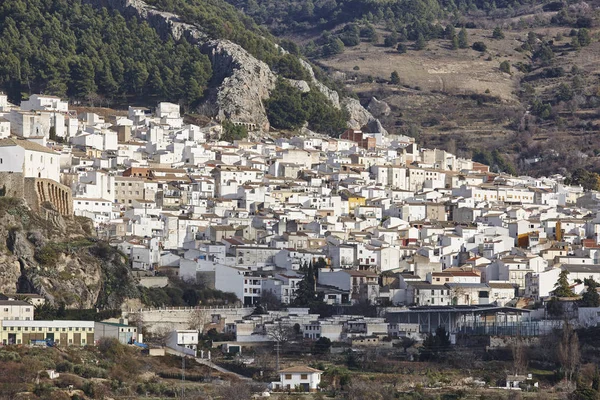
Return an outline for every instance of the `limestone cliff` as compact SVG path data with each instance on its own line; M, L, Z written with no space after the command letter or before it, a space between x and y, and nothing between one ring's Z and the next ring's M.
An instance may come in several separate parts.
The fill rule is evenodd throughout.
M35 292L43 295L51 302L57 304L63 302L69 308L119 308L126 297L137 297L136 283L129 270L125 257L106 244L91 238L92 230L91 220L77 217L64 217L51 209L43 209L38 213L31 210L23 201L14 198L0 197L0 292Z

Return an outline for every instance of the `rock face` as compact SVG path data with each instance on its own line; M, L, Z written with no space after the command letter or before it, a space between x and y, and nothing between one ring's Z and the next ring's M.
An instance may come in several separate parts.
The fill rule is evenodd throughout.
M299 59L302 66L309 74L311 78L312 83L337 109L341 109L339 95L336 91L330 89L316 79L313 68L309 63L302 59Z
M90 220L74 217L63 217L51 210L41 210L48 215L41 216L27 207L24 202L11 198L0 198L0 242L6 245L0 247L0 292L32 292L42 294L52 303L65 303L67 308L119 308L125 297L137 297L136 283L129 270L124 257L115 250L106 244L88 239L92 229Z
M307 93L310 92L310 87L308 83L306 81L302 80L298 80L290 79L286 78L286 81L293 87L297 89L303 93Z
M221 81L216 94L216 102L218 106L218 117L231 119L235 122L242 122L255 124L259 129L269 130L269 125L264 104L264 100L268 99L270 90L274 89L277 77L270 69L267 64L254 58L240 46L229 41L221 40L214 40L206 43L201 47L203 52L208 54L214 71L213 80Z
M372 98L367 108L370 113L374 116L376 117L387 116L391 113L391 109L390 107L386 102L378 100L376 97L372 97Z
M303 60L300 60L301 64L309 73L315 87L329 99L335 107L339 109L343 107L346 109L349 115L349 119L347 123L348 128L358 130L367 127L369 133L374 133L381 132L387 135L387 132L380 123L371 113L371 112L363 107L358 100L351 98L343 98L340 100L338 93L335 91L330 89L316 79L311 65L307 62Z

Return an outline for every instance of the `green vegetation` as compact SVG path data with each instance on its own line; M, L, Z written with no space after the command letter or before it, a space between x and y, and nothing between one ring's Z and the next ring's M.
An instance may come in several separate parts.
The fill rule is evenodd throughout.
M582 297L580 302L580 306L585 307L600 307L600 295L597 290L600 285L592 278L584 278L584 285L586 286L586 290Z
M487 47L485 43L480 41L476 42L475 41L472 45L472 49L476 51L482 52L486 52L487 51Z
M580 185L586 190L600 190L600 175L595 172L589 171L583 168L577 168L565 181L565 183L575 185Z
M248 134L248 131L246 127L242 125L237 125L232 122L228 120L224 120L222 126L223 124L223 133L220 139L230 142L247 138Z
M0 4L0 31L3 39L0 43L0 87L4 88L11 101L19 102L23 96L33 93L41 93L92 101L113 101L127 97L172 101L193 104L201 98L207 83L212 75L211 66L207 56L200 53L199 49L184 40L176 42L171 38L164 40L145 23L134 18L126 19L117 12L110 12L105 9L96 10L78 0L8 0Z
M481 150L476 150L473 154L473 161L479 162L490 166L491 171L505 172L512 175L516 175L516 170L513 164L508 160L496 149L490 152L489 150L485 149Z
M492 35L493 39L497 39L498 40L506 38L501 28L500 27L496 27L493 31Z
M553 292L554 296L559 297L575 297L575 293L573 291L570 287L568 280L568 276L569 272L566 270L562 270L559 275L559 277L555 285L555 288Z
M391 74L390 79L390 83L396 85L400 83L400 79L399 75L397 71L393 71Z
M511 74L511 66L509 61L506 60L501 62L499 67L500 71L505 72L503 73Z
M147 0L146 2L160 9L178 14L186 21L200 28L205 33L213 38L228 39L238 44L259 59L273 66L281 56L279 51L274 44L272 37L266 29L260 27L250 18L239 12L233 7L222 0L205 1L197 0Z
M420 359L423 361L428 361L435 360L439 361L443 359L442 352L449 352L451 344L448 331L447 333L444 326L439 326L436 330L435 334L429 334L423 343L420 353Z
M42 320L76 320L101 321L106 319L120 317L122 311L118 310L107 310L87 309L66 309L64 303L62 303L57 307L47 302L43 304L35 307L35 318Z
M464 27L459 31L458 38L458 47L462 49L468 48L469 47L468 42L468 36L465 28Z
M333 136L338 136L345 129L347 117L346 112L335 108L331 102L319 91L312 87L308 93L303 93L289 84L285 79L279 79L269 99L266 103L268 117L271 124L274 128L292 130L300 128L308 121L308 128L315 131Z

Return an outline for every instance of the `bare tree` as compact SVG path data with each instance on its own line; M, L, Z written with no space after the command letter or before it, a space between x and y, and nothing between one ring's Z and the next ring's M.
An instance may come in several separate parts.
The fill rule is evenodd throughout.
M515 341L511 347L513 360L513 364L514 374L516 375L524 373L527 365L527 356L525 347L523 341L522 337L517 337Z
M188 321L189 329L197 330L202 333L207 323L211 322L211 315L208 309L196 308L190 314Z
M581 358L579 346L579 341L577 333L573 329L572 325L565 321L563 325L563 329L561 339L557 350L558 352L558 358L563 369L568 383L571 384L573 376L579 367Z
M279 356L282 344L285 343L294 337L295 334L292 326L282 324L282 322L278 321L273 328L267 330L267 334L269 338L276 342L275 346L276 352L276 370L279 370Z

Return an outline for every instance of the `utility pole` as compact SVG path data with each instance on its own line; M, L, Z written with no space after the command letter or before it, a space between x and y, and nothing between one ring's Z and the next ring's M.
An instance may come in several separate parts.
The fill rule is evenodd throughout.
M276 371L279 371L280 367L280 342L281 341L277 340L275 345L276 351Z
M184 399L185 393L185 356L182 356L182 374L181 393L181 399Z

